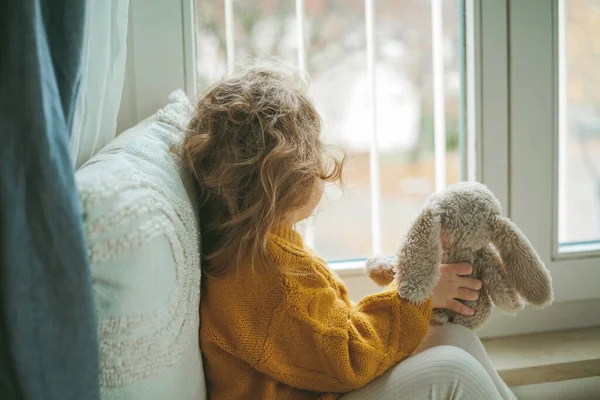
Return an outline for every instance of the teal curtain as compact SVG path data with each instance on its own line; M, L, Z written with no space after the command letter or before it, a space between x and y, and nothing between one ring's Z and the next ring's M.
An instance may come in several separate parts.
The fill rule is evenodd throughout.
M82 227L82 218L78 201L68 146L74 105L80 79L80 66L86 7L85 0L1 0L0 5L0 307L0 395L2 399L91 400L99 398L97 336L90 275Z

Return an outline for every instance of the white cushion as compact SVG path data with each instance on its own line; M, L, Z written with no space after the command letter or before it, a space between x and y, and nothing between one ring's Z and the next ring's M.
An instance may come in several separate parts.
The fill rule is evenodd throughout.
M182 143L185 127L192 111L189 101L181 90L171 95L169 104L155 115L122 134L75 172L84 215L98 321L101 395L102 399L205 399L205 386L198 338L200 289L199 233L192 180L175 151Z

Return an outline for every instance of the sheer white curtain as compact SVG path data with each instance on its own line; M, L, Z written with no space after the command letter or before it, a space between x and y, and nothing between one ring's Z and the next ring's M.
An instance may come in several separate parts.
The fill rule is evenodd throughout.
M77 168L91 157L116 136L117 117L122 95L125 74L126 48L128 21L129 0L88 0L86 27L82 60L82 78L73 121L71 140L71 148L73 164Z

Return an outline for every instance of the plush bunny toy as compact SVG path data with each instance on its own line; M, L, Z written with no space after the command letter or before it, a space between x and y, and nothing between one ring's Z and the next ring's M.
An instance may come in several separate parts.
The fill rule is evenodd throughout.
M488 319L491 312L491 301L504 312L513 314L522 309L524 300L538 308L551 304L553 297L550 275L537 254L521 231L508 219L500 215L500 203L484 184L469 182L461 182L431 196L420 214L413 223L398 250L396 259L374 258L368 260L366 267L368 275L379 285L389 284L395 277L399 296L416 303L431 297L433 288L439 278L439 264L444 263L468 262L473 265L472 277L483 281L478 300L462 302L475 310L474 315L467 316L445 309L434 309L431 324L455 323L474 329L479 327Z

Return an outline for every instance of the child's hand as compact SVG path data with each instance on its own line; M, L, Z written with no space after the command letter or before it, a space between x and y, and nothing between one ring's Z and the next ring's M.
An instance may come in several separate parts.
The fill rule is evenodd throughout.
M456 264L440 264L441 277L433 289L432 300L432 306L435 308L446 308L464 315L472 315L474 310L461 303L456 299L467 300L476 300L479 296L478 290L483 286L480 280L464 277L461 275L468 275L472 273L472 265L465 263L458 263Z

